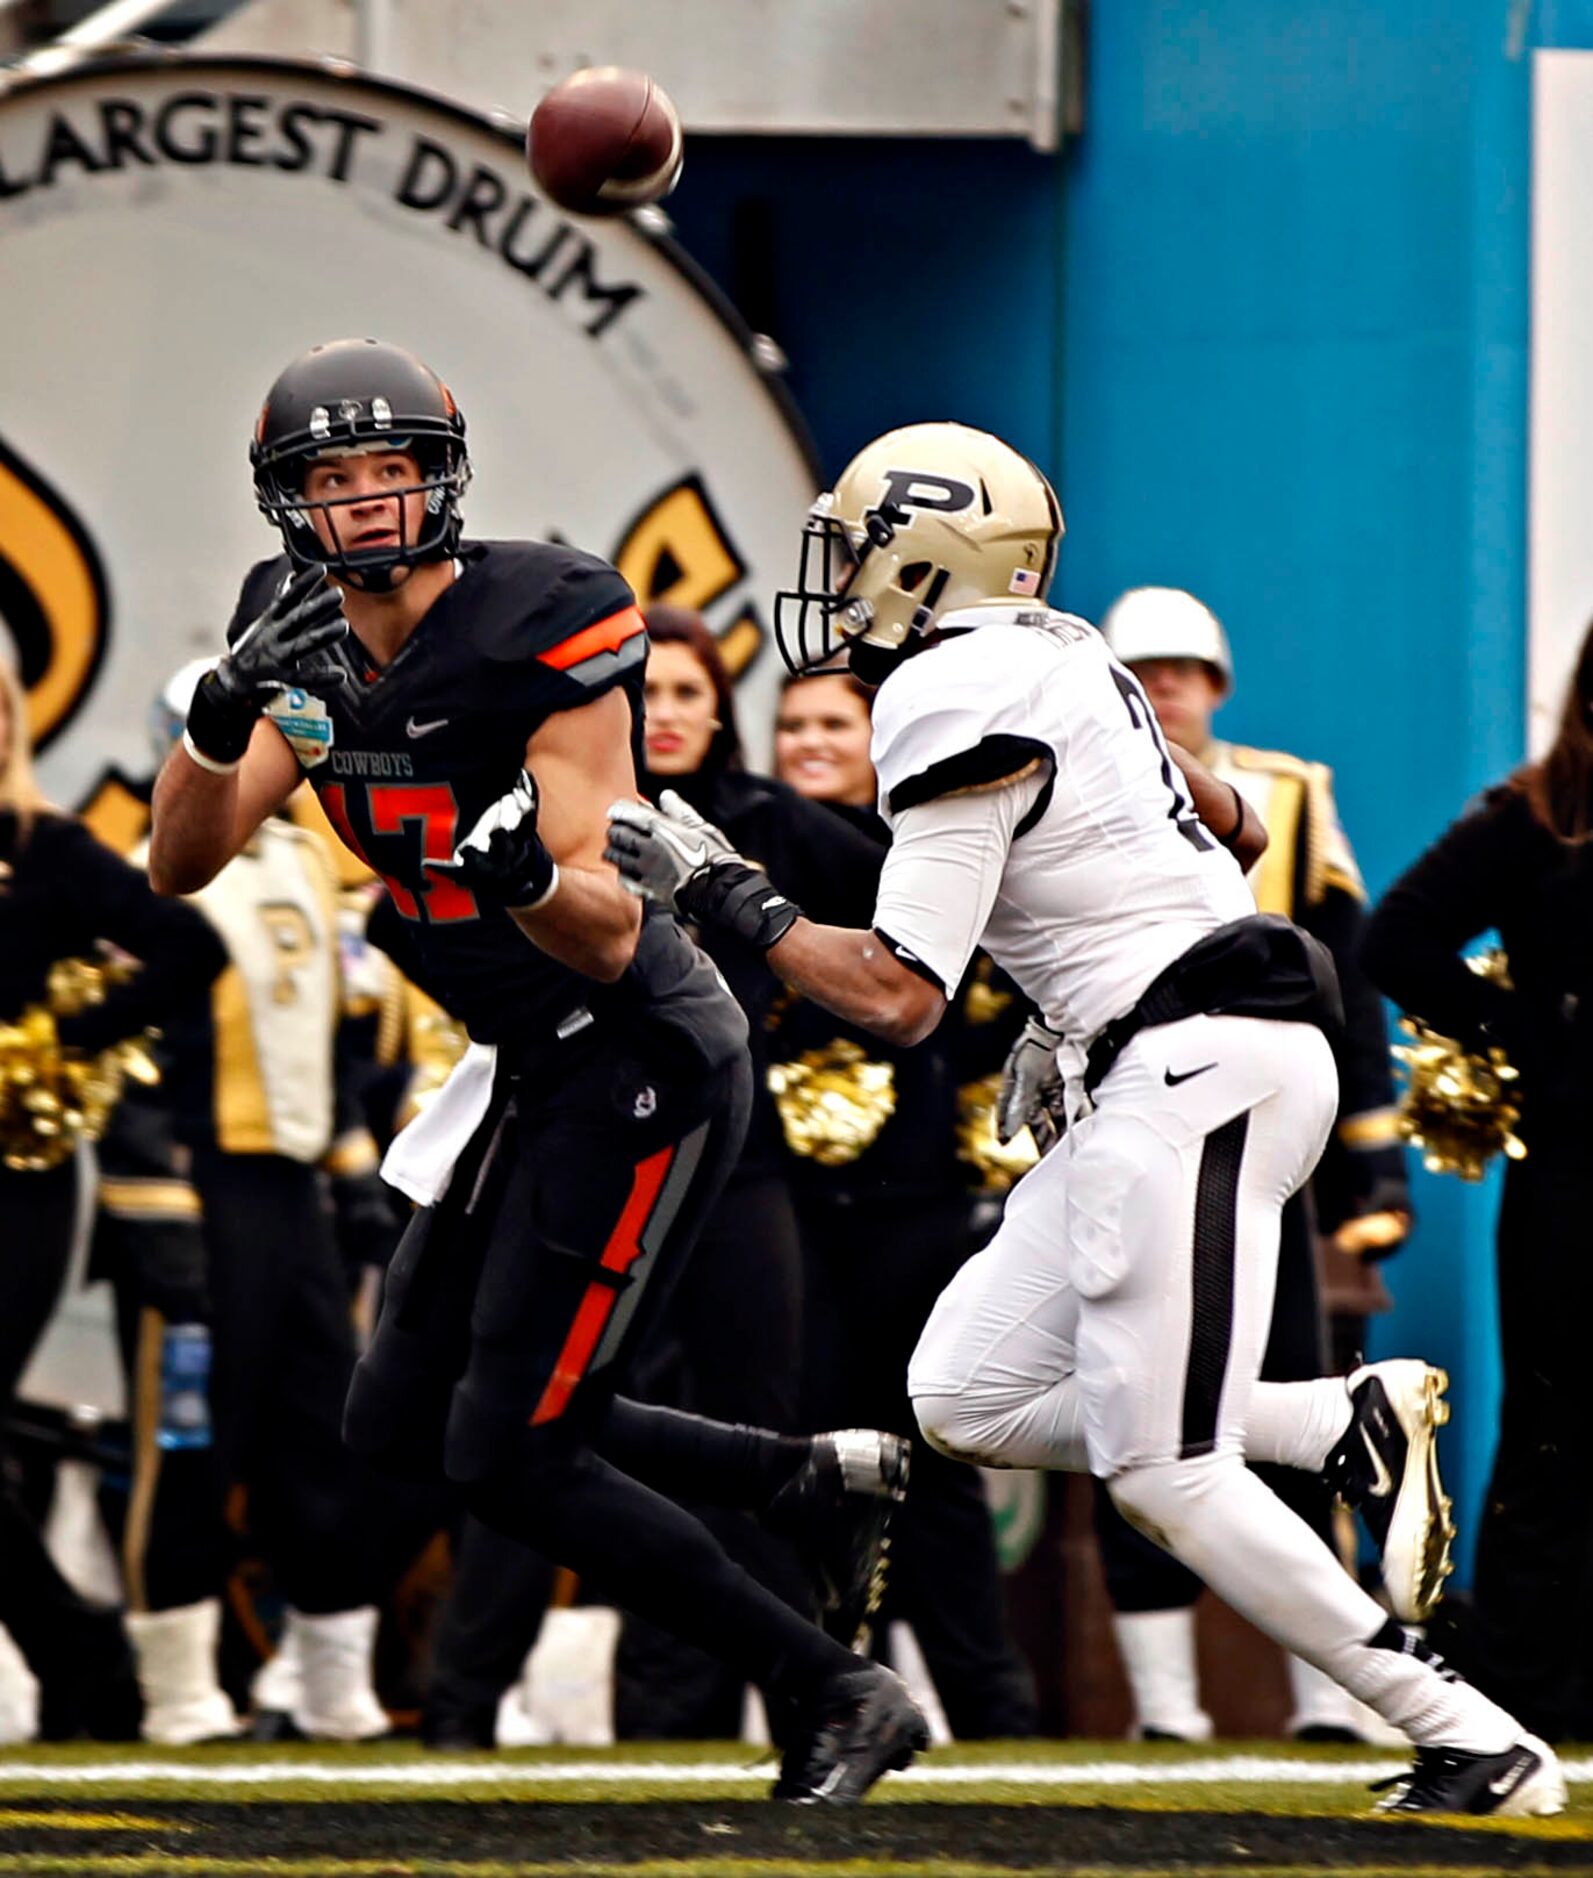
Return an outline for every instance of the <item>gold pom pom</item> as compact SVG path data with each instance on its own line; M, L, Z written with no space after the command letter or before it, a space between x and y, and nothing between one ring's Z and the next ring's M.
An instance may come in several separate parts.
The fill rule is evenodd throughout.
M1008 1144L999 1141L996 1130L996 1114L1002 1079L999 1071L962 1086L958 1092L957 1156L979 1174L979 1191L988 1194L1004 1193L1037 1162L1040 1156L1028 1128L1021 1129Z
M154 1032L119 1042L96 1054L81 1053L61 1044L55 1019L103 1003L107 985L127 980L137 968L134 962L116 955L98 959L60 960L49 972L46 1004L27 1006L16 1023L0 1025L0 1161L14 1171L43 1171L70 1159L79 1140L99 1140L128 1078L147 1085L160 1081L160 1072L149 1050Z
M1405 1018L1399 1028L1412 1042L1394 1046L1393 1054L1407 1076L1397 1119L1400 1136L1422 1153L1424 1166L1433 1173L1453 1173L1468 1181L1478 1181L1496 1153L1518 1161L1528 1150L1513 1130L1521 1112L1512 1098L1518 1073L1498 1047L1484 1053L1466 1052L1459 1042L1412 1018ZM1466 962L1475 971L1509 989L1508 966L1502 951L1494 950Z
M788 1062L771 1064L767 1074L788 1148L795 1154L829 1167L850 1164L872 1143L895 1108L894 1065L868 1060L858 1044L839 1039Z

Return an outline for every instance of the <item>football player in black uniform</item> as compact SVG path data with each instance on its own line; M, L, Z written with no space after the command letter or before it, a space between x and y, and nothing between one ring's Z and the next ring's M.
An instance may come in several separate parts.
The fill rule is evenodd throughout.
M741 1144L750 1093L743 1018L711 967L669 916L643 915L603 857L607 804L634 793L646 635L632 593L610 565L560 545L461 541L458 503L470 476L462 418L446 386L410 354L368 339L321 346L288 366L266 397L252 451L257 497L287 549L246 578L222 660L201 685L155 794L149 870L163 893L202 887L306 775L344 842L387 880L420 980L496 1054L492 1071L438 1098L426 1148L410 1151L426 1198L393 1262L380 1324L351 1388L344 1431L354 1447L399 1470L444 1470L483 1521L553 1557L641 1616L711 1650L781 1696L788 1744L777 1797L851 1800L927 1740L926 1724L895 1677L857 1659L751 1579L666 1492L749 1506L777 1522L833 1507L847 1491L898 1493L904 1458L893 1436L782 1437L628 1402L614 1390L645 1321L656 1313Z

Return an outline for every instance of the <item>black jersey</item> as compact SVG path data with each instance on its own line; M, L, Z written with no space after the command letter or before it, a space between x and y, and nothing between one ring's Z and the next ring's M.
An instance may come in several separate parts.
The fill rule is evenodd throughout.
M530 542L475 542L461 547L459 576L433 603L393 661L380 672L364 663L362 646L350 633L334 662L343 682L312 680L273 699L268 713L291 745L340 839L384 879L426 979L479 1042L511 1041L618 1011L636 1014L663 1003L656 1015L692 1033L715 1061L740 1028L739 1017L705 962L670 918L647 917L634 962L617 985L601 985L536 948L502 905L479 900L462 883L427 870L427 863L447 860L481 815L515 783L530 735L553 713L580 707L617 686L628 695L638 744L647 636L630 587L608 563L562 546ZM229 643L292 574L282 555L250 570L229 630Z

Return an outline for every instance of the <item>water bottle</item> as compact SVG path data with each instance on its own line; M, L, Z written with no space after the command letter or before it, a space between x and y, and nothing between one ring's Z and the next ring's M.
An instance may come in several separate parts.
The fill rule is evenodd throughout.
M208 1389L211 1366L211 1339L208 1327L201 1323L170 1324L164 1333L161 1367L161 1403L156 1446L165 1451L205 1448L210 1445L212 1437Z

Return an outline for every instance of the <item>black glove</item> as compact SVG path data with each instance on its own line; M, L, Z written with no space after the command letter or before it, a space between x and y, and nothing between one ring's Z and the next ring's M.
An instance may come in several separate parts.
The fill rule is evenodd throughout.
M783 937L802 912L770 882L769 877L738 854L724 835L675 792L663 791L658 806L626 801L611 804L606 859L616 866L628 891L668 906L683 918L729 931L750 945L766 950Z
M522 770L512 789L485 811L468 834L458 843L450 862L429 862L428 867L452 879L471 892L511 908L533 908L549 898L557 885L558 868L537 833L538 791L530 771Z
M200 756L221 767L235 766L245 754L258 716L271 694L289 688L302 676L306 662L339 641L347 632L340 591L318 567L300 572L245 629L231 649L199 683L187 717L186 738Z

